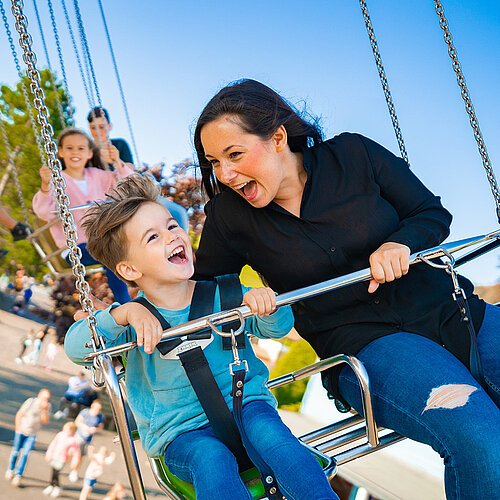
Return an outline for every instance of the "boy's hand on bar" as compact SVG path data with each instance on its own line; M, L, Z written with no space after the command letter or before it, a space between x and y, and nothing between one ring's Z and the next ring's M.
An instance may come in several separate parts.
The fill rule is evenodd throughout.
M109 311L117 324L124 326L130 325L136 330L137 344L139 347L143 346L146 353L151 354L156 346L161 340L163 331L157 318L143 306L137 303L129 302Z
M242 304L248 306L252 312L260 317L264 315L268 315L274 312L276 308L276 296L273 290L267 287L260 288L254 288L245 293Z

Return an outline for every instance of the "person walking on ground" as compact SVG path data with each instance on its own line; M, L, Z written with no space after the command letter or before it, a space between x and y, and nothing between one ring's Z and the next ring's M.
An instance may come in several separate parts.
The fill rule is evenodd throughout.
M101 412L102 408L102 404L99 400L95 400L90 407L82 410L77 417L75 421L77 428L76 434L75 435L80 448L81 456L85 456L87 449L91 442L95 433L104 428L104 418ZM80 461L69 476L70 481L75 482L78 480L77 470L80 463Z
M9 464L5 474L5 478L12 481L13 486L20 486L23 473L25 469L28 457L34 446L36 439L36 435L42 424L48 424L50 417L50 391L46 389L41 389L36 398L30 398L25 401L16 414L15 419L15 431L13 447L10 455ZM16 467L16 462L20 453L21 453Z
M67 461L71 458L71 464L72 472L76 473L76 468L80 460L80 449L75 437L76 425L74 422L68 422L63 426L63 430L57 434L48 447L45 458L49 463L52 472L50 484L43 490L43 494L54 498L59 496L62 489L59 482L59 474Z

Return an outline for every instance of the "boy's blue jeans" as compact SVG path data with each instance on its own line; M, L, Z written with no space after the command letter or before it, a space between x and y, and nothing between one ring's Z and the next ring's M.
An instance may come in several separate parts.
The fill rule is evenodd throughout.
M242 415L248 438L262 457L274 472L281 490L288 500L339 500L331 488L320 465L315 459L282 422L276 410L264 401L253 401L243 406ZM166 465L172 473L181 479L194 484L197 500L237 500L253 499L239 475L236 459L226 446L216 438L210 426L205 427L179 435L168 445L164 456Z
M111 270L104 266L105 271L109 286L114 296L114 300L122 304L123 304L131 300L126 283L116 276ZM78 244L82 254L81 263L86 266L89 266L98 264L103 265L94 259L87 250L87 243ZM67 262L71 265L68 254L66 258Z
M21 433L15 432L14 437L13 447L10 455L8 471L9 470L13 471L20 451L21 455L19 461L15 470L15 475L19 475L22 476L27 462L28 456L34 447L36 439L36 435L27 436Z
M488 304L483 323L477 335L478 347L489 389L488 394L458 359L439 344L419 335L404 332L400 332L374 340L355 356L362 361L370 377L374 416L378 425L395 430L402 435L427 444L440 454L445 463L445 486L447 499L467 500L500 498L500 309ZM339 381L340 393L347 402L362 415L362 411L359 387L351 370L347 367L342 370Z

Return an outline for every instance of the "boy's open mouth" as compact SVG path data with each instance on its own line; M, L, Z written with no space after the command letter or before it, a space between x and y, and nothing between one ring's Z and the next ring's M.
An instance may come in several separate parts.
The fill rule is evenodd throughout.
M182 264L186 262L187 262L187 258L185 250L182 246L178 246L171 252L168 258L168 261L175 264Z

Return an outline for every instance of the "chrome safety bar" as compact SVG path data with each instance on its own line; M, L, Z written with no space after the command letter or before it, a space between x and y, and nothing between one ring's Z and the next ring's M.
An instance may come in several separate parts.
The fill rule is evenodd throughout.
M372 278L369 267L349 274L282 294L276 297L276 307L292 304L301 300L348 286L370 280ZM245 305L235 309L212 314L165 330L162 336L162 340L176 338L218 325L223 324L252 316L250 308ZM487 241L500 238L500 229L490 233L444 244L414 253L410 257L410 265L441 257L448 257L448 255ZM133 341L90 353L85 356L84 360L89 362L101 354L107 354L111 356L117 355L133 349L137 347L137 342Z
M146 500L146 496L143 484L130 428L126 415L123 397L120 388L118 379L110 357L101 353L96 361L104 378L106 390L110 400L112 411L117 429L120 437L120 442L134 499L137 500Z

